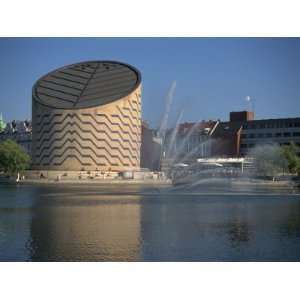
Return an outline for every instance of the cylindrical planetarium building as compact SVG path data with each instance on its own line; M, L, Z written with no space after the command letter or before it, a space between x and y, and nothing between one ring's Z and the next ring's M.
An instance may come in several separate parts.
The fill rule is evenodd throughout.
M32 157L33 169L40 170L66 170L71 171L90 170L119 171L140 169L141 115L141 76L139 71L133 67L123 63L111 61L89 61L70 65L51 72L37 81L33 88L32 97Z

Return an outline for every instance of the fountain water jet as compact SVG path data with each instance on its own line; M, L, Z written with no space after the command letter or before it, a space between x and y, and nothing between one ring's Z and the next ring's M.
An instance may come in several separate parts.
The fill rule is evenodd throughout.
M200 121L198 121L189 129L187 134L176 150L175 156L174 158L174 162L177 162L177 160L182 153L182 152L185 148L185 147L189 142L190 137L191 137L198 127L200 123Z
M173 81L169 90L167 94L166 100L166 104L164 113L163 113L162 117L158 131L158 135L159 137L164 139L167 127L169 115L170 111L174 96L174 94L176 86L176 81Z
M211 141L208 139L202 142L200 142L200 144L192 150L187 153L179 162L179 163L183 163L192 156L196 154L199 150L199 149L205 145L210 143Z
M174 94L176 86L176 81L173 81L169 90L166 97L166 101L165 110L163 113L159 127L155 138L160 144L161 152L160 150L159 159L159 165L161 165L161 164L163 153L165 146L165 139L167 128L170 111L174 96Z
M171 136L170 141L167 147L167 157L172 158L174 145L175 147L175 152L176 150L177 136L179 127L183 114L184 110L182 109L179 113L178 117L177 118L176 124L172 132Z

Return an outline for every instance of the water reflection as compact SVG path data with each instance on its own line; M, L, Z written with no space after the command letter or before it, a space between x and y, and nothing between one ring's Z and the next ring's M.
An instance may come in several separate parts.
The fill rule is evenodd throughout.
M300 220L300 199L287 195L268 196L256 195L186 195L174 194L152 199L143 203L142 208L142 219L143 259L149 261L273 261L300 260L300 241L282 232L281 224L289 224L290 210L298 207L298 211L295 215L295 220ZM295 232L300 235L300 228L296 227Z
M246 204L242 202L235 205L236 206L232 208L232 217L230 221L226 224L228 236L228 238L232 247L235 248L241 247L245 245L246 243L250 241L251 235L250 229L251 223L251 219L253 219L251 216L251 208Z
M32 215L31 212L31 201L33 193L32 189L25 188L21 190L13 186L8 186L4 187L0 185L0 261L25 261L29 259L29 250L27 246L27 242L30 238L30 224Z
M248 242L250 239L250 234L248 226L248 224L244 222L241 223L237 222L235 223L233 223L229 224L229 237L233 247L237 247L240 246L241 243Z
M300 206L295 204L291 206L290 205L287 218L281 225L281 231L283 235L286 235L292 237L300 238Z
M174 261L300 261L300 196L296 194L247 194L230 193L218 194L192 193L176 191L170 193L151 188L122 187L108 186L103 187L59 186L60 187L0 187L0 261L7 261Z
M38 190L36 196L36 202L33 208L33 215L31 225L31 259L34 261L104 261L134 261L139 259L140 227L140 196L134 195L120 199L119 195L101 195L96 191L89 190L89 193L76 191L75 195L69 191L62 193L55 193L51 190L45 192Z

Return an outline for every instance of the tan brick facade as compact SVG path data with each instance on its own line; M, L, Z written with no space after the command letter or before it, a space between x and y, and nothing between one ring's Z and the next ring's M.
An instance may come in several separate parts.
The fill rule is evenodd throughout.
M125 97L105 104L93 107L76 109L69 109L51 108L33 100L32 122L33 132L32 157L33 159L32 165L33 169L64 170L74 171L87 170L112 171L135 170L140 168L141 124L141 85L139 84L137 88Z

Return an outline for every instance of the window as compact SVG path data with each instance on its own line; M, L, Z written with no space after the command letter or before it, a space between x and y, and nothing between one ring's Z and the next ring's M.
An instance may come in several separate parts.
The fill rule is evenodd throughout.
M272 133L267 133L266 136L267 138L271 138L272 137Z
M300 132L293 132L293 136L300 136Z
M289 132L284 132L284 137L290 137L291 135L291 133Z
M300 127L300 122L295 122L294 125L294 127Z
M249 134L249 138L255 138L255 134Z
M247 139L247 134L241 134L241 138L245 139L246 137Z
M280 132L278 132L274 135L277 137L281 137L282 135L282 133Z
M247 144L241 144L241 148L247 148Z
M258 138L263 138L264 136L264 134L263 133L259 133L258 136Z

